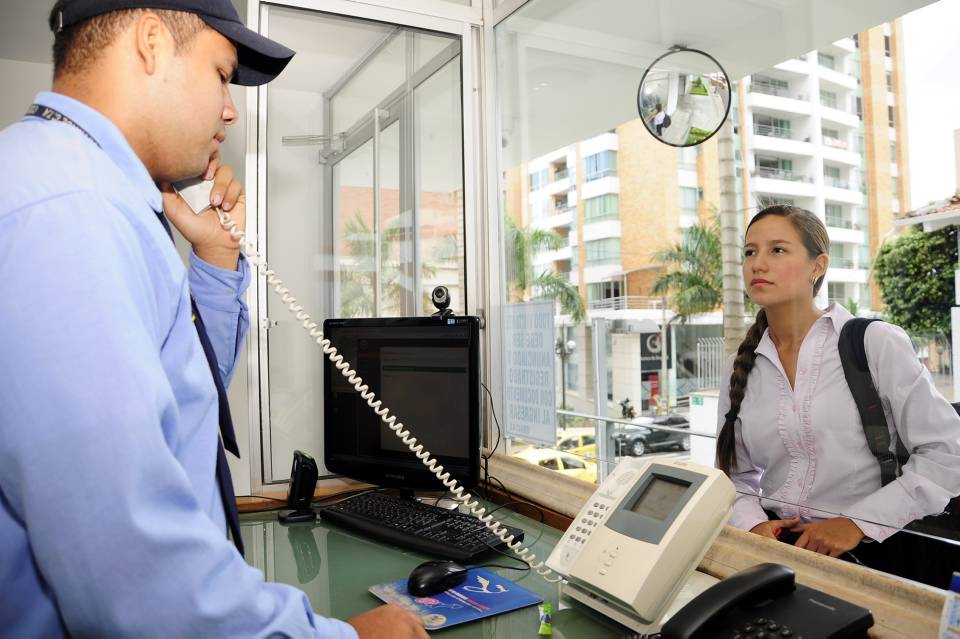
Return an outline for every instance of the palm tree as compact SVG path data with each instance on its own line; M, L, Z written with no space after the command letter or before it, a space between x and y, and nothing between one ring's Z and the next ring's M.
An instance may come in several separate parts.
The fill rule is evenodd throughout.
M372 229L364 220L358 210L352 219L347 222L344 235L347 246L347 256L352 258L348 264L343 264L340 271L341 287L341 316L346 317L372 317L376 314L374 305L375 267L375 237ZM405 266L395 248L409 234L400 217L394 217L385 224L381 236L381 257L380 284L382 295L382 309L384 313L399 313L404 301L410 295L408 277L405 277ZM426 277L432 277L436 271L433 267L423 263L421 273Z
M671 294L673 307L679 318L684 319L692 314L712 311L723 304L722 250L717 222L708 226L698 224L691 227L685 232L681 242L670 248L659 251L654 255L654 259L671 267L669 271L658 278L651 291L655 295Z
M557 250L565 245L564 239L556 232L532 228L519 228L511 217L506 216L506 243L508 254L513 258L507 260L508 279L517 297L523 299L529 289L537 288L541 297L558 301L562 312L570 315L576 324L586 319L586 312L583 301L576 286L572 285L564 275L550 271L544 271L538 274L534 273L533 259L536 253L545 250Z

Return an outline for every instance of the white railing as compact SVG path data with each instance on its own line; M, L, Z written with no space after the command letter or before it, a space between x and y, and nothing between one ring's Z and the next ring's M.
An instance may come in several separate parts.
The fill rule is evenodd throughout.
M710 337L697 339L697 381L699 389L712 388L718 388L720 379L724 356L724 337Z
M663 308L663 299L656 297L632 296L619 296L589 301L588 308L592 310L648 310L652 309L657 310Z
M809 176L799 174L789 170L766 168L758 168L750 174L755 177L759 177L791 181L796 182L813 183L813 179Z

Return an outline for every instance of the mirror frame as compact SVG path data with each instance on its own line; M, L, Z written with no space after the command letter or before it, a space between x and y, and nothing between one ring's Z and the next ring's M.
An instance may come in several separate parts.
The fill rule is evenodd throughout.
M727 121L732 103L732 96L734 88L729 76L717 59L705 51L681 46L675 46L658 57L647 67L638 85L636 101L637 112L647 131L660 143L677 148L691 148L701 145L715 136ZM641 109L641 94L644 83L648 74L657 64L661 60L671 55L680 52L688 52L701 54L711 60L718 68L726 80L730 92L723 117L712 133L695 144L687 145L678 145L664 140L658 136L648 127Z

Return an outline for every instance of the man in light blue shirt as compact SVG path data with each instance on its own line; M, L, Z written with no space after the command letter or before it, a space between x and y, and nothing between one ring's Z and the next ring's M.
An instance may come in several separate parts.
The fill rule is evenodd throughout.
M249 322L243 298L251 270L212 212L195 217L169 184L204 172L215 182L210 198L244 227L243 187L218 160L218 148L235 116L227 83L260 84L276 76L294 53L244 28L228 0L60 0L50 18L56 35L54 91L39 94L29 116L0 132L0 580L0 636L156 636L427 637L417 619L398 608L386 605L343 622L315 616L305 595L292 587L264 582L262 574L246 564L226 535L227 518L217 481L219 436L218 390L193 321L192 293L216 357L223 386L228 383ZM193 247L189 270L184 267L166 231L164 213Z

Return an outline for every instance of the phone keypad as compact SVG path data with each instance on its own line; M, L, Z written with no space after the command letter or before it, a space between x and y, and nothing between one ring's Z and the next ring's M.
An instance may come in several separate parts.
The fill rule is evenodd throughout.
M792 630L788 627L779 623L772 619L762 618L758 618L746 623L732 634L732 639L803 639L801 635L795 635Z

